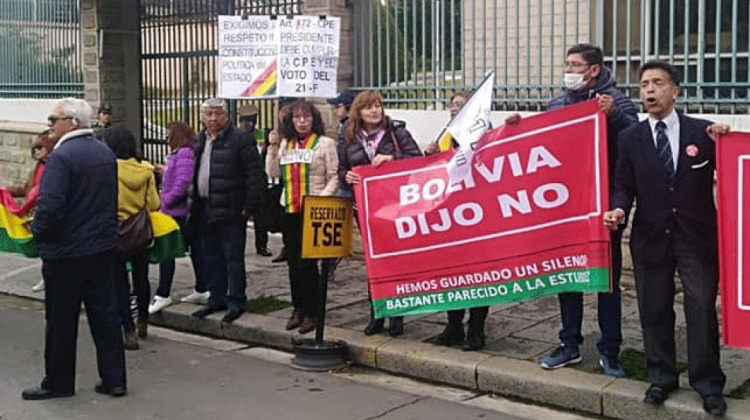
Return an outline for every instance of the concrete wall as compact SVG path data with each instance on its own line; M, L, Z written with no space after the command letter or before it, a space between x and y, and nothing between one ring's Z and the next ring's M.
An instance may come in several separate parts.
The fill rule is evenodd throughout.
M30 170L34 167L35 162L30 153L30 146L34 138L46 128L46 124L30 123L4 122L0 121L0 186L19 186L25 183L28 177Z
M479 1L465 1L466 8L463 18L463 41L465 48L463 67L469 85L478 84L486 70L496 69L496 84L509 86L559 84L563 74L564 56L567 46L582 42L590 42L592 38L590 15L594 12L591 0L535 0L531 2L505 2L501 0ZM533 89L523 89L526 94L533 97L539 93Z

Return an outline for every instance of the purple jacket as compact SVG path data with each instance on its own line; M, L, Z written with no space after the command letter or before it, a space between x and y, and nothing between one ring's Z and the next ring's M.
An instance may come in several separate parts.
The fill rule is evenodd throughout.
M167 159L166 168L162 182L161 203L161 211L164 213L173 217L183 217L188 215L188 189L192 181L194 166L194 150L190 147L181 147L175 152L168 155Z

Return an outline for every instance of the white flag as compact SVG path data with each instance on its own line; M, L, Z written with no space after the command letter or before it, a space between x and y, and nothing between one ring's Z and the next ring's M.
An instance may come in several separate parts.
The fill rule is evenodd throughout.
M455 185L461 182L468 188L474 186L471 170L471 162L476 144L481 137L491 126L489 118L492 102L495 71L489 71L486 75L484 80L455 117L451 120L446 129L456 141L459 147L456 153L448 164L447 168L450 178L450 185Z

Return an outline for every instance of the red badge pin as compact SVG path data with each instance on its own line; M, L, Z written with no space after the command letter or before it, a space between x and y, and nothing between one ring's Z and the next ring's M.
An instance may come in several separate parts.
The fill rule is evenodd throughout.
M690 157L696 157L698 154L699 150L696 145L690 144L692 145L688 145L685 150L686 154Z

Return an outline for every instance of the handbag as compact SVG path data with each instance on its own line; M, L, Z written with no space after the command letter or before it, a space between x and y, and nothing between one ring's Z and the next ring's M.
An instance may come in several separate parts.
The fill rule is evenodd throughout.
M118 233L117 250L126 258L130 258L143 252L149 248L153 242L154 236L153 228L147 207L147 200L149 181L147 181L146 188L146 195L144 198L144 206L135 214L129 218L118 221Z

